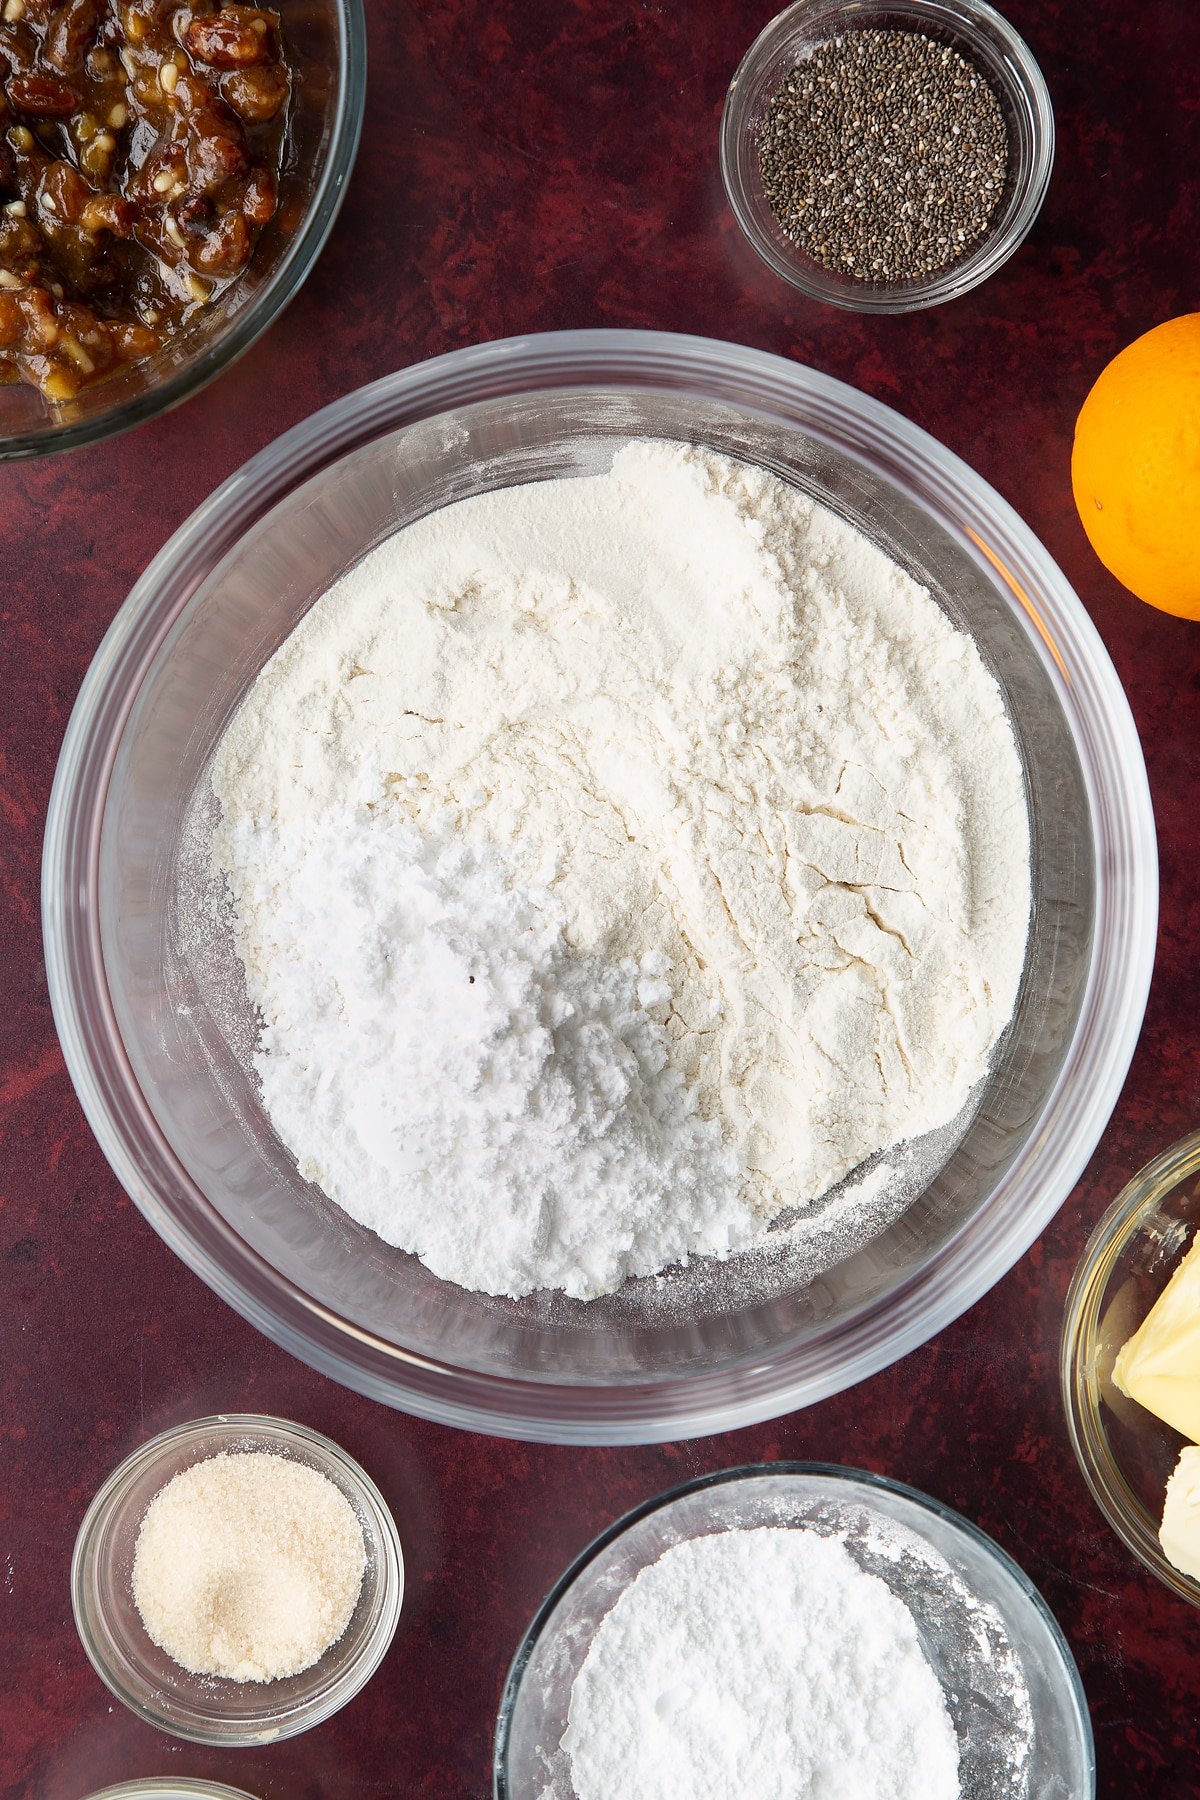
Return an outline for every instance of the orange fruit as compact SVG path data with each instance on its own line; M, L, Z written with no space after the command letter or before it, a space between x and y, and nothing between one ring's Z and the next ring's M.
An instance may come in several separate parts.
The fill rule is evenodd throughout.
M1157 608L1188 618L1200 618L1200 313L1190 313L1155 327L1120 352L1104 369L1088 394L1077 420L1072 456L1072 488L1085 532L1102 563L1135 595Z

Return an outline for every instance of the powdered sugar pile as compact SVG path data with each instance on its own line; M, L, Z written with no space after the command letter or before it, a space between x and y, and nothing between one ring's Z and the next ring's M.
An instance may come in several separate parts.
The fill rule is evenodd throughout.
M300 1171L385 1239L396 1237L395 1192L404 1191L403 1240L435 1273L469 1287L522 1293L549 1284L574 1295L597 1293L686 1257L698 1242L723 1255L750 1240L754 1220L741 1200L742 1164L668 1060L667 1036L642 1003L664 1003L663 960L650 952L618 964L572 953L565 945L561 905L545 890L517 888L497 851L420 831L395 812L333 808L302 832L293 825L233 826L227 843L244 895L253 895L257 930L242 940L250 994L268 1015L257 1060L276 1128L285 1141L303 1147ZM296 1021L303 1021L302 1055L295 1052ZM338 898L331 912L330 877L335 870Z
M923 1653L912 1614L878 1577L859 1568L842 1543L812 1531L769 1528L730 1531L678 1543L641 1572L602 1621L574 1684L563 1747L570 1757L572 1787L581 1800L708 1800L742 1793L758 1800L848 1800L959 1800L958 1747L941 1688Z
M948 1125L968 1100L1013 1009L1029 917L1029 842L1020 765L999 692L975 650L925 592L850 526L762 470L676 445L629 443L602 476L501 489L441 510L397 533L324 596L264 670L220 747L212 778L222 812L213 851L233 904L235 943L264 1029L255 1062L273 1124L304 1170L357 1219L463 1285L514 1295L549 1286L588 1298L636 1274L748 1244L783 1208L807 1208L870 1156Z

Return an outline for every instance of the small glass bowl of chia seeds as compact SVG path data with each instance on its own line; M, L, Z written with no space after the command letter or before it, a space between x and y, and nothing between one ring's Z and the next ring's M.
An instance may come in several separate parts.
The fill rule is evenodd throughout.
M1045 196L1054 156L1054 118L1046 83L1028 47L1003 17L983 0L799 0L769 23L746 54L728 90L721 127L721 172L734 215L753 248L776 273L807 295L849 309L888 314L916 310L957 297L985 280L1015 251L1028 233Z

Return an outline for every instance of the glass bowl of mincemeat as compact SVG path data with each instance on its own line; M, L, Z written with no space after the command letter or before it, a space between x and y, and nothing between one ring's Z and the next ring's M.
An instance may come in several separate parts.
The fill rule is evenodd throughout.
M325 0L280 11L204 0L191 8L162 8L142 0L63 9L10 0L0 10L0 461L90 444L166 411L199 390L250 348L297 293L331 232L355 160L364 107L366 56L362 0Z
M1135 1044L1148 989L1157 921L1157 853L1144 763L1125 694L1085 610L1043 547L997 493L929 436L857 390L789 361L726 343L650 332L588 330L474 346L394 375L332 405L256 456L169 541L123 604L86 677L65 739L49 810L43 870L43 915L49 988L68 1067L91 1125L119 1180L166 1242L221 1296L292 1353L365 1394L423 1416L491 1433L562 1442L641 1442L702 1435L782 1414L848 1387L925 1341L993 1285L1038 1236L1078 1180L1116 1101ZM1011 723L1029 823L1032 906L1014 1013L960 1119L912 1165L920 1176L884 1219L851 1210L852 1232L814 1265L787 1238L751 1257L702 1256L587 1300L544 1286L517 1300L443 1280L330 1201L271 1126L254 1060L259 1026L210 882L215 751L261 669L329 587L399 529L455 501L549 478L601 473L632 439L711 450L760 468L853 527L926 587L934 605L972 638Z
M1024 241L1044 200L1054 158L1054 114L1044 79L1028 47L1004 17L983 0L798 0L769 23L746 53L729 86L721 124L720 167L730 207L749 244L774 273L808 296L844 308L876 313L910 312L956 298L990 277Z

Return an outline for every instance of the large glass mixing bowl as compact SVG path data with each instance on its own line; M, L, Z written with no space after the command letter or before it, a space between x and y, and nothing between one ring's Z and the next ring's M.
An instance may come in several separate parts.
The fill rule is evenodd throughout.
M1131 1058L1147 994L1156 928L1157 877L1152 813L1137 735L1118 679L1080 603L1034 536L993 491L928 436L847 386L769 355L721 343L653 333L602 331L541 336L466 349L379 382L324 410L257 456L197 511L156 558L117 616L86 678L65 739L46 826L43 909L50 993L69 1068L91 1125L120 1180L158 1232L223 1297L290 1352L370 1396L444 1422L515 1436L582 1442L652 1441L729 1429L810 1403L867 1376L927 1339L987 1290L1031 1243L1073 1187L1108 1118ZM921 1189L901 1213L830 1266L797 1265L788 1252L690 1269L587 1304L545 1294L517 1302L462 1291L358 1226L301 1177L265 1116L249 1059L254 1029L230 943L208 920L209 761L255 675L318 595L389 532L449 500L520 481L595 469L631 434L699 442L770 467L850 519L920 579L974 638L1005 693L1024 765L1031 818L1034 902L1027 964L1013 1021L973 1107L923 1164Z

